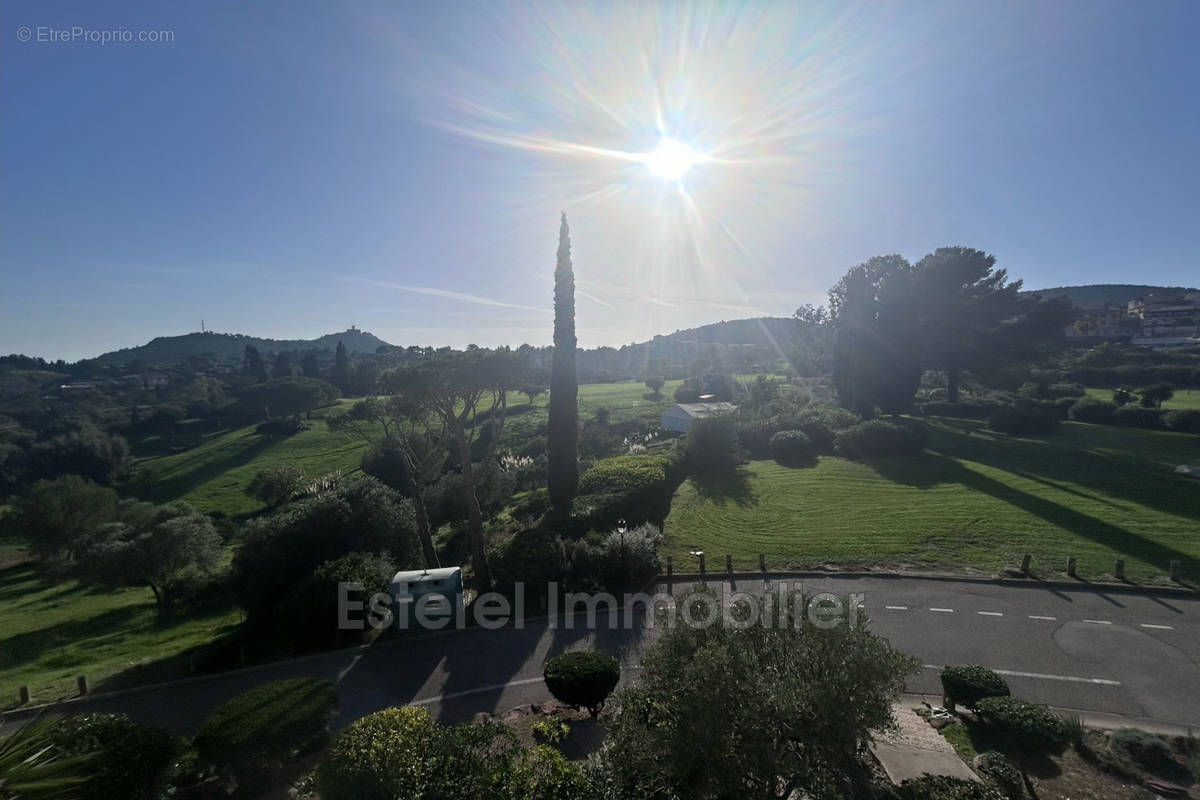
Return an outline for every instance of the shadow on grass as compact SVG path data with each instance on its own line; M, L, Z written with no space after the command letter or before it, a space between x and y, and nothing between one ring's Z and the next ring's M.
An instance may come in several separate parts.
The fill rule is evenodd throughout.
M128 630L134 621L155 612L142 605L135 605L110 610L89 618L54 624L38 629L17 634L0 640L0 669L5 670L36 662L46 657L54 657L56 650L65 653L65 648L87 649L89 641L96 637L108 636ZM56 663L55 667L69 667L72 663Z
M154 502L168 502L178 498L209 481L252 461L274 443L267 436L255 436L257 440L245 447L239 448L230 448L230 452L217 457L197 468L173 478L152 478L144 482L131 484L126 487L135 497ZM179 469L184 465L180 464L172 468Z
M691 481L700 497L718 506L723 506L731 502L740 507L750 507L758 504L758 497L753 491L747 470L738 467L728 470L715 470L691 475Z

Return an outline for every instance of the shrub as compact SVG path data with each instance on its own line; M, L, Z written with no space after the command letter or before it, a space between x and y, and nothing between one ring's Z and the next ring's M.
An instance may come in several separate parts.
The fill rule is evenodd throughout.
M605 701L620 680L620 667L616 658L595 652L570 652L554 657L547 662L544 669L544 678L548 689L555 698L567 705L586 708L594 719L603 707Z
M988 668L977 665L945 666L940 675L947 707L953 709L958 703L973 709L980 700L989 697L1006 697L1010 695L1009 687L1001 676Z
M742 452L738 440L735 420L731 416L723 415L695 420L686 436L685 455L688 470L696 473L719 472L731 469L742 460Z
M660 572L661 565L657 552L657 545L661 535L660 529L653 524L645 523L622 533L618 530L611 531L603 540L599 549L600 583L612 592L632 587L642 587Z
M424 786L430 753L434 750L438 732L429 713L425 708L410 706L403 708L389 708L358 719L337 735L315 771L315 784L324 800L388 800L417 795Z
M1039 409L1008 406L996 409L988 418L988 426L991 430L1012 435L1049 434L1056 430L1060 421L1056 414Z
M1200 434L1200 410L1173 410L1166 413L1163 419L1165 426L1170 430L1187 433Z
M1124 426L1151 429L1162 428L1162 412L1156 409L1131 406L1124 406L1116 409L1113 418L1113 424Z
M182 750L183 742L166 730L136 723L124 714L86 714L63 719L57 724L53 738L62 755L69 757L94 753L93 769L79 796L85 800L152 800L158 797L170 779L175 758Z
M924 447L926 432L923 427L902 424L877 419L858 424L837 434L835 441L837 452L845 457L855 459L878 457L909 456L918 454Z
M799 466L811 464L815 461L815 452L810 438L804 433L798 430L776 432L770 439L770 451L773 458L782 465L789 466Z
M1108 402L1089 397L1084 397L1071 406L1069 413L1069 419L1076 421L1095 424L1111 424L1118 407L1113 403Z
M537 529L519 531L511 539L497 547L489 557L489 563L499 591L506 592L514 591L515 583L522 582L527 590L541 595L549 583L561 581L564 573L564 558L563 543L560 537L552 531Z
M216 708L201 727L193 742L201 758L236 777L240 786L269 787L278 768L296 754L305 751L323 740L336 700L336 692L329 681L311 679L293 679L267 683L238 696Z
M666 457L645 455L632 455L609 458L598 461L580 477L579 490L581 494L611 491L631 491L645 489L665 480L669 461Z
M976 708L986 722L1009 741L1012 746L1031 752L1061 752L1070 739L1065 721L1046 707L1003 696L992 696L978 701Z
M994 800L994 791L983 783L945 776L923 775L922 777L903 781L898 792L898 800Z
M975 761L976 770L984 776L990 779L1000 787L1007 797L1017 800L1024 797L1021 774L1003 753L993 751L989 751L979 755Z
M311 576L293 590L285 604L286 613L275 624L290 632L289 642L302 649L354 644L361 641L365 631L339 629L335 622L338 617L338 588L340 583L355 583L363 585L363 591L356 598L364 601L390 581L396 571L396 566L385 552L380 554L354 552L319 565Z
M304 480L304 476L300 469L289 464L261 470L256 473L246 488L245 493L271 507L279 506L300 494Z
M1114 732L1110 741L1111 749L1129 759L1143 768L1152 769L1172 760L1172 751L1167 742L1157 735L1134 728L1121 728Z

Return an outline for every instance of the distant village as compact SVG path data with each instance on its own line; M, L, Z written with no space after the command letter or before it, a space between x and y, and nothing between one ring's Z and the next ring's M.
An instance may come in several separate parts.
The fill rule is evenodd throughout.
M1158 349L1174 347L1195 346L1200 320L1200 291L1183 294L1164 294L1154 293L1133 299L1126 304L1105 303L1095 304L1077 304L1079 316L1066 332L1069 338L1125 339L1134 344Z

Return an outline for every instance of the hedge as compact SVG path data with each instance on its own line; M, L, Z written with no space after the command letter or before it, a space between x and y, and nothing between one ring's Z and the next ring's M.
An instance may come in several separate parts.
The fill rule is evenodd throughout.
M1172 758L1172 750L1165 740L1154 734L1134 728L1122 728L1113 732L1110 742L1110 748L1142 767L1151 769L1170 762Z
M1001 676L988 668L978 665L945 666L940 674L946 706L952 710L958 703L973 709L982 699L990 697L1006 697L1010 695L1009 687Z
M1200 434L1200 410L1171 410L1164 415L1163 422L1168 429L1179 432Z
M279 766L293 755L319 743L325 734L336 700L336 693L331 681L311 679L291 679L267 683L238 696L216 708L204 723L193 742L201 758L236 776L240 784L267 785Z
M1088 397L1084 397L1072 405L1069 411L1069 419L1076 421L1097 424L1111 424L1118 408L1117 404Z
M837 434L835 442L837 452L847 458L856 459L877 457L912 456L922 451L928 438L928 431L919 424L904 424L876 419L860 423Z
M595 718L620 679L620 667L616 658L595 652L570 652L554 657L547 662L544 669L544 679L551 694L562 703L573 706L586 708L591 716Z
M1031 435L1052 433L1059 427L1060 419L1057 414L1039 409L1008 406L996 409L988 418L988 427L994 431L1011 435Z
M1044 706L1002 696L985 697L977 703L976 708L984 720L1013 746L1031 752L1061 752L1069 742L1069 732L1064 720Z
M682 456L678 447L672 447L666 455L639 455L621 456L598 461L580 477L580 495L574 499L569 517L546 516L545 524L554 528L556 533L577 538L591 531L606 531L614 529L623 518L630 527L649 522L661 524L669 512L671 498L685 474Z
M164 729L137 723L124 714L87 714L62 719L55 728L54 742L64 756L69 757L93 753L92 771L78 796L84 800L156 800L169 783L175 759L183 749L183 741Z
M1125 405L1117 408L1114 414L1112 422L1117 425L1150 429L1157 429L1163 427L1162 412L1156 409Z

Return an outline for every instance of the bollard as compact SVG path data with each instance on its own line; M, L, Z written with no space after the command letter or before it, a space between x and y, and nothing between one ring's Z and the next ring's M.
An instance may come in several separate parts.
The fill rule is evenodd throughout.
M706 557L704 553L700 553L698 557L699 559L699 571L702 576L706 573Z
M732 557L731 554L726 554L726 570L727 574L732 575L733 573Z
M758 558L759 564L759 568L761 572L766 573L765 554L760 553Z
M19 701L20 705L25 705L29 704L31 699L29 686L19 686Z
M1180 582L1180 570L1181 562L1178 560L1171 560L1169 563L1169 577L1172 582Z
M1077 572L1076 557L1070 555L1067 560L1067 575L1071 577L1077 577Z
M1124 559L1117 559L1115 564L1114 575L1119 580L1125 580L1125 563Z
M87 695L89 692L88 680L85 674L77 677L77 689L79 695Z
M668 556L666 562L667 589L669 594L673 594L673 583L672 579L673 571L673 560L671 556Z
M1021 573L1029 574L1030 569L1032 555L1027 553L1023 555L1021 563Z

